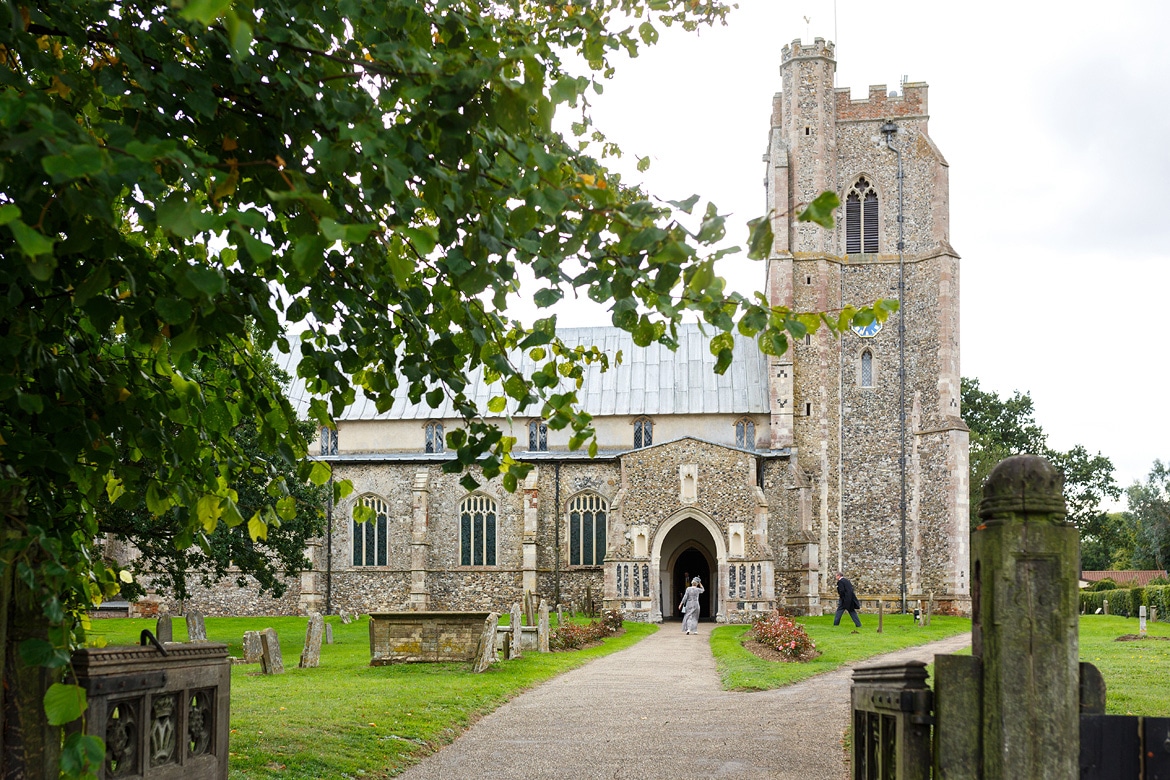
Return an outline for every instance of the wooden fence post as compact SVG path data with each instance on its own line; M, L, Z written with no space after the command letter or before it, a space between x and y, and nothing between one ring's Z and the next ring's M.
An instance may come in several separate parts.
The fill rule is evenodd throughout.
M1078 752L1068 748L1079 743L1079 689L1077 592L1079 539L1076 528L1066 521L1062 473L1042 458L1023 454L1001 461L987 479L979 512L982 522L972 535L973 656L982 662L981 754L984 780L1002 780L1025 777L1037 780L1071 780L1079 776Z

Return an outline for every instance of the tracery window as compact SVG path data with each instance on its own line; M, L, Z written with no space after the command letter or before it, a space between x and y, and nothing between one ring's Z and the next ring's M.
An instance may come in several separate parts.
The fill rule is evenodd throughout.
M375 517L367 522L352 521L352 558L353 566L388 566L388 505L378 496L367 495L360 498L360 505L372 509Z
M548 450L548 428L546 423L542 420L534 420L529 422L528 435L529 433L529 442L528 451L534 451L543 452Z
M496 566L496 539L497 511L495 501L489 497L481 494L471 494L460 503L460 566Z
M873 357L871 351L867 349L862 352L860 360L860 386L870 388L874 386Z
M576 496L570 503L568 512L569 518L569 565L599 565L603 562L606 548L607 503L601 496L593 493L587 493Z
M443 423L436 421L429 421L425 427L425 453L440 453L445 450L444 433Z
M320 455L338 455L338 433L335 429L331 429L327 427L320 427Z
M653 421L648 417L640 417L634 420L634 448L636 449L651 446L653 442Z
M735 426L736 446L741 448L755 450L755 422L751 419L746 417L736 421Z
M845 210L846 254L875 253L879 252L878 235L879 230L878 209L878 198L875 187L862 175L845 196Z

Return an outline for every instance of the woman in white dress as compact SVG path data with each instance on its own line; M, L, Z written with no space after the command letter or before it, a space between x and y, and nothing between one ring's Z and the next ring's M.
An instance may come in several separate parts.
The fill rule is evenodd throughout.
M685 592L679 608L683 615L683 629L685 634L697 634L697 625L700 611L699 596L705 592L699 577L694 577Z

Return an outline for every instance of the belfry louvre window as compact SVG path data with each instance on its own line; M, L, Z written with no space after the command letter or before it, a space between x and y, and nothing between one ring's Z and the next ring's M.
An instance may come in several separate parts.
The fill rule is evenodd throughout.
M473 494L464 499L460 506L460 566L496 566L496 532L497 512L494 500L481 494Z
M534 421L529 421L529 451L543 452L548 450L548 445L547 441L548 433L548 429L547 424L543 421Z
M596 494L583 494L574 498L569 506L569 541L570 565L599 565L603 563L606 547L606 527L607 505L604 499Z
M425 429L425 453L439 453L444 452L445 448L444 435L444 429L441 422L431 421L426 424Z
M388 544L388 507L383 500L375 496L363 496L360 500L361 505L373 509L375 518L361 524L355 520L352 524L352 548L354 566L388 566L387 556Z
M634 449L651 446L653 442L653 421L647 417L639 417L634 422Z
M846 254L875 253L879 252L878 241L879 224L878 215L878 196L872 184L864 177L860 177L847 194L845 207Z
M755 425L754 421L748 418L742 418L735 423L736 446L742 448L755 450Z

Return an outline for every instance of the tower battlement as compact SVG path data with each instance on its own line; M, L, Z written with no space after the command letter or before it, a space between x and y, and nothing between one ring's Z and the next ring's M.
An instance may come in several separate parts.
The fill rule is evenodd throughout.
M868 98L852 100L849 87L835 89L838 121L845 120L874 120L910 116L924 116L928 114L927 105L928 85L924 82L907 82L902 85L902 94L889 96L886 85L870 85Z
M812 44L803 44L801 39L794 39L789 45L785 45L782 49L782 64L787 63L793 59L824 58L835 62L835 47L834 43L817 36Z

